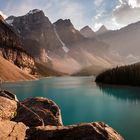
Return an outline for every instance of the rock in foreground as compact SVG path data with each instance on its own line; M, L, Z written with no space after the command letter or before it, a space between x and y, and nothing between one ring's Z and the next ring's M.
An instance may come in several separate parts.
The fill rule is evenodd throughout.
M34 128L30 128L27 133L28 133L28 139L30 140L34 139L32 140L123 140L123 139L117 132L107 125L103 123L99 122L94 122L96 123L90 123L75 125L65 127L63 126L58 127L54 126L38 127Z
M18 101L15 95L9 92L5 91L0 91L0 107L1 111L0 118L0 140L25 140L23 139L30 140L123 140L123 139L117 132L107 125L101 122L88 123L76 124L78 125L64 126L62 124L60 110L58 106L52 101L46 98L39 97L35 98L29 98L22 102L18 102ZM10 121L14 116L15 115L17 116L12 120L14 121ZM18 108L17 106L18 103Z
M0 121L0 140L24 140L26 135L26 131L27 127L22 123L18 123L10 121Z
M20 103L17 111L17 115L14 121L18 122L22 122L28 126L33 126L50 125L58 126L62 125L62 122L60 110L58 106L52 101L46 98L38 97L34 98L30 98Z
M17 103L14 98L15 97L11 97L12 93L11 95L7 93L9 93L10 92L0 91L0 120L11 120L13 118L16 113L17 107Z

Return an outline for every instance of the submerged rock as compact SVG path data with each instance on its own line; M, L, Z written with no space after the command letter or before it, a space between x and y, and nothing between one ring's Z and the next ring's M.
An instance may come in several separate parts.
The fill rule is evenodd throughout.
M38 97L34 98L30 98L20 103L17 111L17 115L14 121L18 122L22 122L28 126L33 126L50 125L58 126L62 125L62 122L60 110L58 106L52 101L46 98Z
M12 96L15 94L10 94L10 92L2 91L0 91L0 120L11 120L16 114L17 106L17 102L15 101L16 97L17 96Z
M42 127L30 128L27 132L27 134L28 140L63 140L123 140L123 139L117 132L107 125L103 123L99 122L94 122L96 123L88 123L76 125L69 126L63 127L65 126L50 126Z

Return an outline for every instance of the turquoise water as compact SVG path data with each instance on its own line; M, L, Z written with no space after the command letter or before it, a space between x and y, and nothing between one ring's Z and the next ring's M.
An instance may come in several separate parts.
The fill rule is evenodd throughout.
M18 99L22 100L26 98L31 97L41 96L49 98L53 100L58 104L61 109L62 114L63 118L63 123L66 125L84 122L102 121L108 124L115 129L127 140L140 140L140 88L135 87L103 86L97 86L94 82L94 77L61 77L57 78L49 78L43 79L36 81L27 82L11 83L7 83L3 85L3 89L7 89L17 94Z

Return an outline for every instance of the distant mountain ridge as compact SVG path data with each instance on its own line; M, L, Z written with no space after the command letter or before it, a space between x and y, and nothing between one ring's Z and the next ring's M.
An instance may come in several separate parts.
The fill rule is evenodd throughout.
M104 26L106 25L102 25L96 33L96 35L100 35L108 32L109 30Z
M94 63L96 63L95 59L105 59L103 60L107 62L104 64L112 65L104 55L108 55L108 50L109 48L107 44L95 38L91 39L92 38L87 38L81 34L78 30L75 29L73 25L69 19L63 20L61 19L52 24L49 20L45 15L42 10L35 9L30 11L26 14L26 15L18 17L16 17L12 16L7 18L6 21L12 27L21 38L22 39L23 47L36 59L42 63L52 63L51 67L65 73L65 72L72 73L83 67L86 67L93 64ZM74 66L70 67L69 63ZM101 53L104 51L104 54Z
M140 41L139 37L140 33L140 21L135 23L134 23L120 29L119 30L109 31L105 33L98 35L98 36L100 39L101 40L111 45L110 46L110 47L115 50L118 54L115 55L121 55L119 56L123 58L124 63L128 64L129 63L133 63L139 61L140 59L139 53L140 49Z
M92 38L96 37L96 35L94 31L88 26L83 27L80 31L80 32L84 37L88 38Z

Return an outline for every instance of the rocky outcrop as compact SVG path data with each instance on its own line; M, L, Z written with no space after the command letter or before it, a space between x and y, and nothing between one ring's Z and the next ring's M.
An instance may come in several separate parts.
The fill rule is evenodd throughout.
M22 122L28 126L33 126L50 125L58 126L62 125L62 122L60 110L56 104L52 101L48 99L39 97L35 97L37 98L31 98L27 99L19 104L18 110L17 111L17 115L14 120L14 121L18 122Z
M36 140L71 140L123 140L123 138L115 131L112 128L105 124L100 122L99 123L95 122L96 123L88 123L76 125L68 126L64 127L64 126L57 127L55 126L51 126L41 127L31 128L27 131L27 135L29 140L33 139Z
M24 124L20 122L18 123L11 121L0 121L0 140L22 140L26 139L26 132L27 128Z
M80 124L68 126L62 126L60 111L57 105L52 101L48 99L44 98L31 98L26 100L22 102L20 102L16 99L15 95L9 92L5 91L0 91L0 107L5 108L6 112L6 118L2 117L0 121L0 139L3 140L25 140L23 139L30 140L76 140L109 140L123 140L123 139L117 132L107 125L103 123L99 122L91 123ZM17 110L17 115L13 121L9 120L14 117L12 116L8 117L10 113L11 115L16 108L16 104L17 102L19 107ZM42 119L43 123L38 123L37 119L34 119L37 117L41 119ZM33 123L28 126L32 126L33 127L29 127L25 125L30 123L29 122L29 121ZM23 122L14 122L17 118ZM5 104L4 102L5 99Z
M57 38L52 24L48 18L48 17L45 16L42 10L35 9L30 11L26 14L26 15L18 17L10 17L6 19L7 24L8 22L12 20L12 23L10 22L10 25L12 25L12 28L21 36L22 40L23 46L33 57L42 61L43 62L47 62L48 60L48 56L50 52L56 54L56 53L59 54L59 50L62 54L63 52L63 50L62 50L60 41Z
M13 101L13 97L11 97L11 94L7 94L10 92L0 91L0 120L10 120L15 117L17 108L17 103L14 99Z
M34 74L35 74L35 68L36 70L35 66L35 62L33 58L34 57L32 57L25 52L18 49L14 49L13 51L13 48L6 47L2 47L1 49L0 47L0 53L2 57L3 57L10 62L17 66L21 69L27 73Z
M8 24L4 22L6 21L0 20L0 55L17 66L28 73L34 74L35 72L35 63L33 57L26 52L25 49L22 48L22 44L20 39L15 33L9 26L10 25L6 25Z
M3 81L22 81L31 80L35 80L36 78L34 76L27 73L26 73L15 65L10 62L2 57L0 55L0 79Z
M70 20L71 19L67 19L65 20L59 19L59 20L54 23L54 24L56 27L56 29L61 39L67 46L68 47L70 48L68 49L72 48L72 45L76 43L84 40L84 38L80 33L78 30L76 30Z

